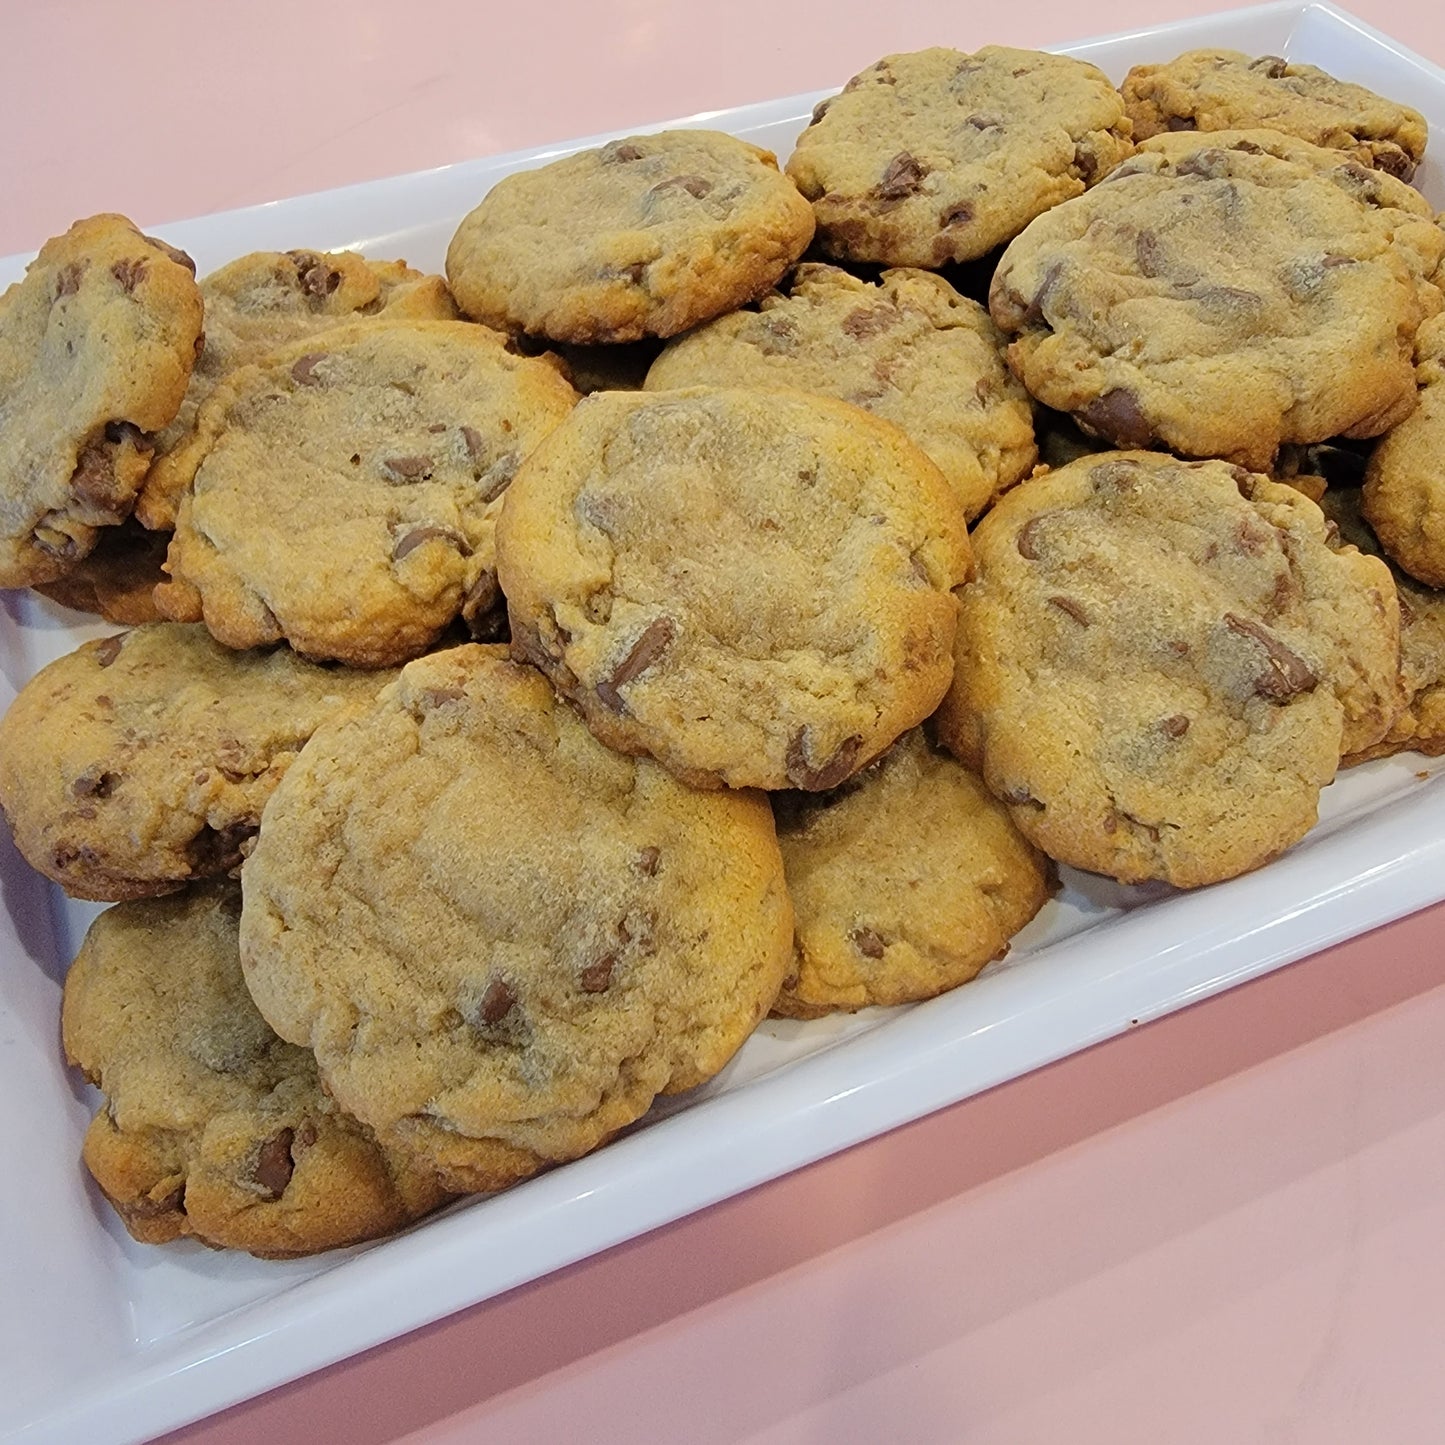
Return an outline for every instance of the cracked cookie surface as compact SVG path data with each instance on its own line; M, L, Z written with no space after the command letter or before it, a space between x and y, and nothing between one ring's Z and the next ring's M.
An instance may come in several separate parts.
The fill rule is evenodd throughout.
M714 130L675 130L614 141L502 179L460 225L448 249L446 273L462 311L481 322L569 343L610 343L669 336L766 294L805 250L814 230L812 210L768 152Z
M1025 840L979 778L915 729L902 737L884 756L833 794L780 793L772 796L787 880L795 911L794 960L773 1012L799 1018L930 998L970 981L990 960L1003 956L1011 939L1040 909L1051 891L1048 861Z
M1226 48L1188 51L1168 63L1133 67L1120 88L1137 141L1178 130L1208 132L1264 127L1292 135L1316 145L1346 152L1362 163L1408 181L1423 157L1428 130L1424 117L1411 108L1382 97L1361 86L1339 80L1317 67L1292 63L1278 56L1255 57Z
M502 649L467 645L412 662L371 708L318 731L268 807L262 836L246 865L241 956L260 1010L283 1037L313 1046L326 1084L339 1103L456 1190L495 1189L595 1147L642 1114L657 1094L690 1088L717 1072L772 1006L788 962L793 922L770 810L760 795L688 790L649 760L625 758L599 745L535 670L507 661Z
M499 334L466 322L375 321L342 327L283 349L227 378L204 404L196 427L202 458L181 504L166 566L173 580L155 593L162 612L178 621L200 620L228 647L251 647L284 639L305 655L370 667L397 664L424 651L458 615L480 629L497 605L493 534L500 499L522 459L565 417L578 398L554 363L512 354Z
M990 302L993 319L1010 336L1009 363L1033 396L1120 447L1163 445L1188 456L1223 457L1265 471L1281 444L1378 435L1408 414L1415 404L1411 346L1417 328L1443 304L1434 283L1445 235L1414 208L1404 184L1296 140L1256 132L1157 137L1092 191L1039 217L1005 252L994 278Z
M285 252L255 252L235 260L199 281L205 317L205 338L180 409L171 424L156 437L155 455L136 504L136 515L148 529L168 530L174 527L176 506L199 462L194 431L198 409L224 377L276 349L351 320L373 315L389 319L454 320L458 314L442 277L425 275L400 261L371 261L353 252L334 253L296 250Z
M1002 362L1002 338L984 310L933 273L914 269L890 269L873 285L835 267L810 263L797 268L785 292L764 297L758 311L739 311L716 320L669 344L647 374L647 390L667 390L699 385L797 388L846 401L895 423L941 468L970 521L998 494L1029 473L1037 457L1030 399Z
M1377 743L1398 714L1398 606L1388 570L1378 559L1328 548L1324 515L1302 493L1219 462L1188 463L1137 451L1099 454L1031 479L1004 496L974 532L979 577L964 593L954 685L937 717L940 738L961 757L979 768L1024 835L1058 861L1132 882L1161 879L1196 887L1260 866L1302 836L1316 819L1319 790L1333 777L1341 757Z
M159 623L86 644L46 667L26 684L0 723L0 802L14 829L17 846L30 864L73 896L114 902L171 892L194 880L236 868L277 781L321 720L348 703L371 698L386 676L311 664L286 651L234 653L216 643L201 627Z
M1094 184L1133 150L1123 102L1103 72L1085 61L992 45L970 55L943 47L886 57L850 80L843 92L818 106L785 168L816 211L819 247L839 259L929 268L978 258L1017 235L1036 216Z
M84 220L45 244L22 278L0 295L0 588L58 580L94 548L101 531L129 518L152 453L152 435L170 423L182 401L202 337L202 303L188 256L140 232L124 217L106 214Z
M369 1130L344 1114L322 1090L311 1052L280 1040L258 1014L243 982L238 947L240 892L235 884L208 884L177 898L120 904L95 920L66 979L62 1018L65 1053L108 1097L86 1134L82 1157L94 1178L135 1239L154 1244L190 1235L214 1247L243 1249L265 1258L296 1257L388 1234L440 1205L447 1195L431 1175L377 1145Z
M648 752L685 780L701 786L826 789L837 785L931 712L948 684L959 587L969 577L970 553L961 511L939 471L897 428L844 403L799 392L696 388L677 392L603 393L587 399L523 467L507 498L498 530L499 577L508 602L514 651L543 669L605 743L630 753Z

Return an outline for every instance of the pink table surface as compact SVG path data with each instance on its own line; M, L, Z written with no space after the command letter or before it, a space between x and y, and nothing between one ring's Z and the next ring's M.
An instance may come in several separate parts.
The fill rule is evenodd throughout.
M1445 1053L1445 904L957 1106L168 1437L188 1445L307 1442L757 1441L773 1445L901 1439L982 1445L1418 1441L1445 1438ZM84 212L117 208L148 224L533 144L836 84L881 54L936 43L1030 45L1141 26L1221 8L1204 0L1124 0L1091 11L1059 0L1024 0L982 18L939 0L845 0L813 13L750 0L711 10L658 0L567 1L502 8L455 1L116 5L98 0L1 3L7 78L0 92L0 253L30 249ZM1352 0L1356 13L1436 60L1445 62L1445 10L1434 0Z

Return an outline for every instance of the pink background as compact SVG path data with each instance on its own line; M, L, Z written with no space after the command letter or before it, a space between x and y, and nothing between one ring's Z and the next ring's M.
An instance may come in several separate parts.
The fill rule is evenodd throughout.
M1154 1024L176 1434L187 1445L294 1442L652 1440L788 1442L960 1441L981 1445L1413 1441L1441 1439L1445 1412L1445 1048L1445 905ZM934 44L1041 43L1127 29L1222 8L1199 0L1119 0L1091 11L1055 0L993 6L987 20L941 0L848 0L814 12L751 0L710 9L659 0L566 0L502 7L455 1L115 5L98 0L2 5L8 77L0 96L0 254L33 248L82 213L117 208L148 224L544 142L837 84L882 53ZM1445 11L1436 0L1351 0L1355 13L1445 64Z

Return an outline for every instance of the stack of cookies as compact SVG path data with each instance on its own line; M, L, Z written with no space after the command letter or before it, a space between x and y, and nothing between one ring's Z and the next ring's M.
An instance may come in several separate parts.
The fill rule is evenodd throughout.
M117 216L95 216L50 243L0 302L0 580L132 626L44 668L0 721L0 800L26 860L72 896L117 904L93 924L64 990L65 1053L107 1096L83 1145L88 1168L133 1235L291 1256L380 1236L462 1194L496 1190L598 1147L669 1095L711 1079L770 1012L798 1019L928 998L973 979L1048 902L1060 865L1195 888L1260 866L1305 835L1340 764L1445 744L1445 468L1445 229L1409 181L1426 141L1419 115L1306 67L1212 50L1133 72L1120 90L1083 61L992 46L887 57L817 108L784 172L768 152L706 129L627 138L503 180L459 224L442 279L392 261L307 250L244 256L197 283L189 258Z

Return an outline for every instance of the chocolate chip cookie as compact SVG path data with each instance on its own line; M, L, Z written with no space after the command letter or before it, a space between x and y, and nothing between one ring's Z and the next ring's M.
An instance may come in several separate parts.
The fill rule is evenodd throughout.
M787 165L787 172L814 206L819 247L830 257L900 266L932 267L977 258L1014 237L1036 216L1093 185L1131 152L1130 127L1121 98L1101 70L1077 59L991 45L972 55L941 47L886 57L850 80L840 95L820 103Z
M676 392L600 393L586 400L523 466L507 498L498 530L498 567L517 655L538 665L579 708L591 731L613 748L651 755L695 786L825 789L836 786L931 712L948 684L957 587L969 576L970 557L962 513L937 468L894 426L842 402L798 392L699 388Z
M954 685L937 718L941 740L980 771L1025 836L1056 860L1133 883L1156 878L1189 888L1262 865L1302 836L1316 819L1319 790L1333 778L1339 759L1378 743L1399 713L1397 601L1388 570L1378 559L1327 547L1325 517L1302 493L1219 462L1186 463L1147 452L1100 454L1034 477L1005 495L974 531L979 577L964 593Z
M173 620L201 620L229 647L252 647L283 639L308 656L370 667L399 663L426 650L458 615L481 626L497 603L493 530L499 500L523 458L567 415L577 398L555 363L514 354L495 331L461 322L377 320L304 339L230 375L205 403L196 422L198 467L180 506L166 566L173 580L156 591L158 606Z
M348 321L374 315L391 319L456 320L457 312L443 278L418 272L401 261L370 261L354 252L252 252L210 274L199 283L205 311L205 340L177 418L156 439L156 453L136 505L136 514L149 529L173 529L176 507L200 460L194 427L200 405L226 375L278 348Z
M1445 592L1424 585L1392 565L1400 609L1400 678L1404 707L1383 739L1344 758L1345 766L1409 750L1433 756L1445 753ZM1341 543L1370 555L1385 556L1362 512L1360 488L1330 484L1323 492L1319 503L1328 520L1337 527Z
M202 627L161 623L86 644L40 671L22 690L0 723L0 803L12 825L18 848L31 865L76 897L112 902L168 893L195 879L224 873L238 866L275 784L320 721L340 706L373 697L386 676L310 664L286 651L233 653L214 642Z
M277 1038L256 1010L243 983L237 945L241 892L235 884L211 884L176 898L121 904L95 920L66 979L62 1020L66 1056L108 1097L85 1135L85 1165L136 1240L155 1244L190 1235L214 1247L243 1249L265 1258L293 1257L368 1240L391 1232L437 1207L447 1196L432 1175L379 1146L368 1129L346 1116L321 1088L312 1054Z
M1362 498L1363 511L1389 557L1413 578L1432 587L1445 587L1445 317L1437 317L1420 331L1417 350L1418 408L1379 442L1368 463Z
M503 179L462 222L449 247L445 271L463 312L487 324L564 342L609 343L668 336L753 300L770 290L807 247L813 233L812 211L767 151L717 131L676 130L615 141Z
M1041 908L1051 888L1047 860L1020 835L1004 809L970 770L930 744L920 728L907 733L878 761L841 788L826 794L777 793L773 801L786 875L795 910L794 960L774 1013L803 1018L930 998L969 981L990 961L1007 952L1009 941Z
M382 1139L459 1191L495 1189L593 1148L645 1112L656 1094L692 1088L722 1067L773 1003L788 963L793 921L770 811L759 795L691 791L648 760L628 759L599 745L535 670L509 662L499 649L467 645L412 662L372 707L320 728L275 795L243 878L242 965L261 1012L284 1039L312 1045L329 1093Z
M1440 292L1426 279L1437 269L1445 232L1391 203L1376 204L1382 188L1402 184L1328 154L1331 171L1269 151L1266 133L1212 137L1167 136L1148 142L1098 188L1039 217L1006 251L993 281L990 311L1010 337L1009 363L1033 395L1119 447L1165 446L1188 456L1224 457L1264 471L1282 443L1378 435L1408 414L1415 404L1411 341L1421 322L1441 306ZM1355 190L1340 172L1352 166L1370 181ZM1280 137L1273 149L1317 149Z
M121 215L96 215L46 243L22 279L0 295L0 588L30 585L60 579L95 547L101 529L118 525L130 515L152 452L152 435L170 423L182 401L201 340L202 306L189 257L139 231Z
M1354 84L1340 81L1317 67L1292 63L1279 56L1254 57L1225 48L1190 51L1165 64L1136 66L1129 73L1120 89L1138 141L1167 132L1270 128L1346 154L1408 182L1424 155L1427 137L1427 122L1418 112Z
M787 387L838 397L895 423L940 467L970 521L999 493L1030 472L1036 459L1030 399L1001 360L1002 339L983 308L955 291L940 275L915 269L890 269L873 285L835 267L811 263L798 267L787 290L764 297L757 311L740 311L720 318L670 343L650 369L647 389L666 390L697 385Z

